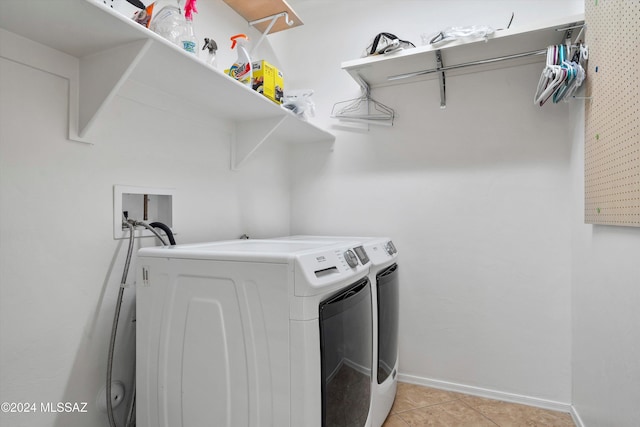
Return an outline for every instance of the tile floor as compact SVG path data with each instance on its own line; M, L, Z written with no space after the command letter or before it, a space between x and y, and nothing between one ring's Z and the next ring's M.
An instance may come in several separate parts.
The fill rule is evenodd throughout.
M398 389L392 409L383 427L421 427L425 426L450 427L567 427L575 427L570 415L566 413L542 409L519 404L505 402L483 398L404 383L398 383Z

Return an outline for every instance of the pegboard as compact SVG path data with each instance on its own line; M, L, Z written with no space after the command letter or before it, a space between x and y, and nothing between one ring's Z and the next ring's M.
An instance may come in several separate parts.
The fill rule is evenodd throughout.
M586 85L585 128L585 223L611 225L640 227L640 67L640 0L585 0L586 43L589 47L589 55Z

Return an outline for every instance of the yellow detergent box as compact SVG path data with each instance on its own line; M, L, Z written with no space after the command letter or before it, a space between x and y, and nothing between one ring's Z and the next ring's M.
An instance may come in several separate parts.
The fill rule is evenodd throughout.
M252 88L265 96L275 102L281 104L283 100L284 84L282 72L272 65L264 60L252 62L253 73L252 82Z

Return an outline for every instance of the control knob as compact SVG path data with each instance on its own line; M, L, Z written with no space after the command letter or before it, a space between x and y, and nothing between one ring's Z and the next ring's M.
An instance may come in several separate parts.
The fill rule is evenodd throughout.
M349 249L344 253L344 257L349 267L354 268L358 265L358 261L356 256L354 252L353 251Z
M384 247L386 251L389 255L393 255L394 251L393 250L393 245L389 240L384 246Z

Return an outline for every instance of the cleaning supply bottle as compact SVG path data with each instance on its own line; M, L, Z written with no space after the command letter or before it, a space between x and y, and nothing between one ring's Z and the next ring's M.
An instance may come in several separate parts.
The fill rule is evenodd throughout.
M180 0L159 0L153 4L151 19L149 25L149 29L155 32L164 38L182 48L182 42L183 36L186 30L186 22L180 7Z
M238 57L235 63L230 67L228 75L251 88L252 82L252 64L246 47L248 42L248 37L244 34L238 34L231 37L232 44L231 48L233 49L237 47L238 53Z
M217 68L217 43L211 38L204 38L204 44L202 50L207 50L207 57L205 61L206 63L214 68Z
M193 13L196 12L197 14L196 4L196 0L186 0L185 9L185 30L182 35L182 46L184 50L197 56L199 52L198 47L198 43L193 27Z

